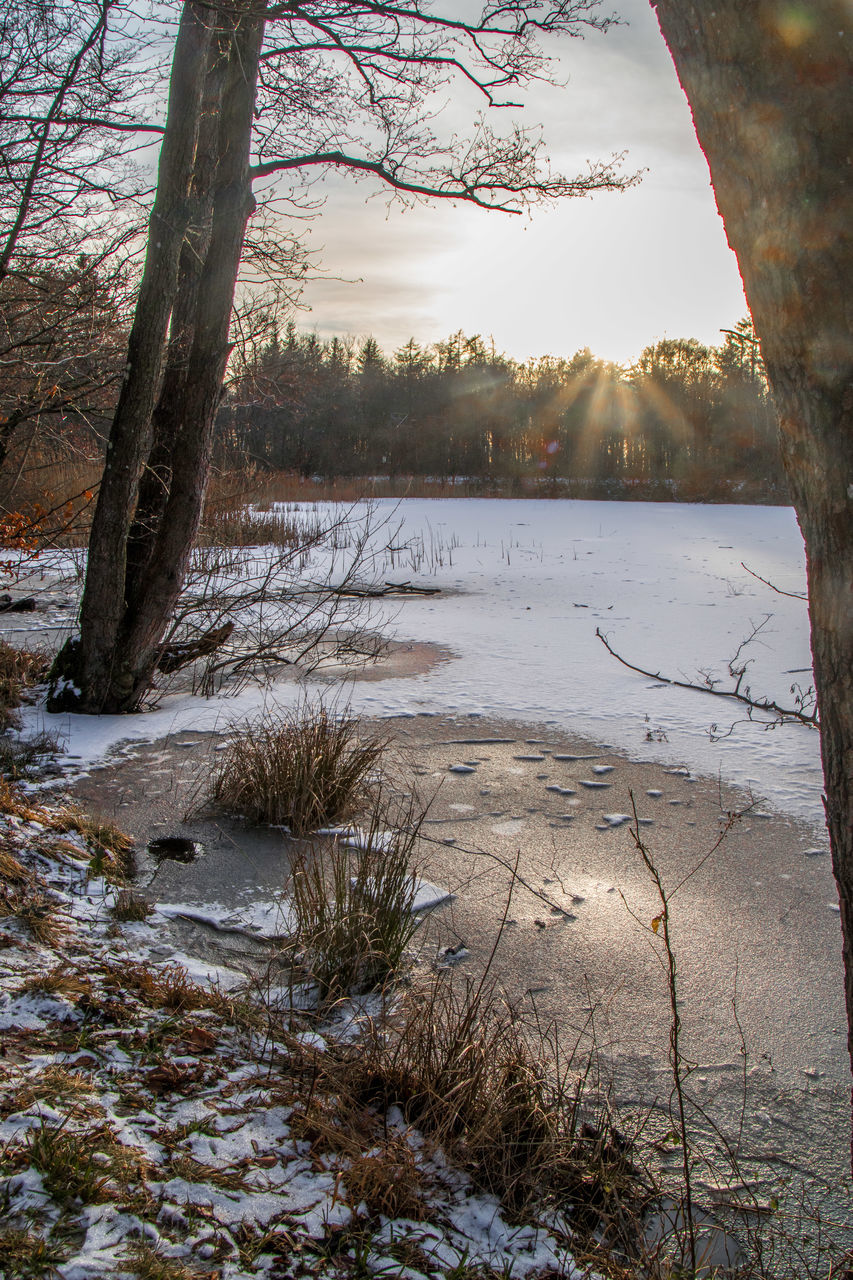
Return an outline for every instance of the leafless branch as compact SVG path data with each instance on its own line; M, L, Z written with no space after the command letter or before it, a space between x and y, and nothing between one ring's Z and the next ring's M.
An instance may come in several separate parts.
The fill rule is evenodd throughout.
M804 592L791 592L783 590L770 581L751 569L742 561L741 566L745 571L780 595L795 599L807 601L809 596Z
M716 688L708 677L703 683L675 679L640 667L628 661L613 648L600 628L596 628L596 635L610 654L625 667L647 678L669 685L739 702L753 711L765 712L775 717L777 723L796 722L815 728L819 727L818 711L811 691L796 694L799 705L787 708L770 698L756 698L751 695L748 686L742 690L741 686L746 670L746 663L737 668L734 664L745 644L754 638L760 626L740 645L736 654L729 664L729 671L736 685L728 689ZM797 691L794 685L792 692Z

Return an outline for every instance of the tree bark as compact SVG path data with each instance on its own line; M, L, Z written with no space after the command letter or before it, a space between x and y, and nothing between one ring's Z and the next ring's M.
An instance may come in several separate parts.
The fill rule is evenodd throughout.
M135 710L156 669L160 641L176 602L200 518L209 463L211 433L229 352L228 330L247 221L253 209L249 157L263 19L245 1L213 11L200 4L185 4L172 68L170 104L145 270L130 343L128 378L116 412L92 534L78 641L69 641L55 663L49 709L112 713ZM161 367L171 317L171 340L161 382Z
M773 0L715 0L714 5L683 0L651 0L692 110L697 135L708 161L718 205L730 245L736 253L780 419L782 454L806 548L812 647L820 719L826 814L841 910L849 1050L853 1066L853 335L851 155L850 86L853 81L850 8L844 0L823 0L808 6L781 6Z
M208 65L212 30L207 12L200 4L184 4L174 52L166 129L159 159L157 193L149 222L148 244L140 294L129 339L126 375L115 412L89 544L87 574L80 615L81 641L68 641L53 669L60 679L49 706L98 711L109 707L108 689L116 657L115 645L123 617L126 540L136 503L140 473L151 440L151 416L158 389L165 340L176 292L180 254L192 213L191 190L202 98Z
M184 369L170 364L156 416L162 447L170 452L168 494L150 540L150 554L128 579L127 607L119 642L123 669L120 685L114 682L114 701L123 709L132 709L149 685L158 660L160 640L178 599L201 516L209 467L213 426L230 350L229 331L235 289L248 220L254 208L249 167L249 157L263 19L251 13L238 19L227 40L227 55L221 101L210 231L202 268L187 295L195 310L191 320L192 336ZM173 348L173 359L182 364L180 343Z

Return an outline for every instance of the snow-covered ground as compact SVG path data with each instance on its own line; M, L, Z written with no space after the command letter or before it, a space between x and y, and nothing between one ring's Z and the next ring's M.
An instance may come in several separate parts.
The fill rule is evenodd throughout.
M302 1136L313 1084L301 1094L295 1080L312 1081L312 1050L325 1050L326 1040L315 1031L288 1029L288 1016L263 1011L237 1029L229 1000L258 996L241 971L201 962L175 948L165 913L153 907L146 921L117 922L118 889L94 866L105 850L87 842L72 811L22 805L0 814L4 891L0 905L0 1026L6 1058L0 1090L0 1280L51 1274L66 1280L115 1280L143 1276L190 1277L182 1262L205 1263L204 1274L226 1280L299 1274L336 1278L353 1272L356 1248L363 1248L362 1274L421 1278L488 1268L514 1280L543 1273L597 1280L573 1263L564 1215L551 1213L551 1226L510 1224L494 1196L482 1193L392 1107L376 1124L376 1135L345 1157ZM377 1166L388 1139L406 1157L385 1176L408 1177L419 1219L371 1212L345 1184L362 1160ZM380 1011L378 997L352 1006L351 1030ZM399 1251L407 1249L422 1261L407 1268ZM274 987L263 996L275 1008Z
M352 685L352 709L374 715L444 712L544 722L612 744L634 756L672 761L751 789L764 803L819 824L822 818L818 733L806 726L769 727L737 704L648 680L622 667L595 637L598 626L616 650L635 665L675 678L701 682L704 671L730 685L726 663L758 625L761 631L740 656L750 663L744 682L755 695L793 706L792 684L807 690L812 681L806 602L780 594L747 572L743 564L787 593L805 590L803 544L791 508L534 500L413 500L375 502L372 515L402 526L392 541L400 550L375 566L380 578L441 586L440 596L391 601L380 609L397 639L440 643L457 656L420 676ZM157 712L147 717L45 718L65 734L67 753L93 760L117 740L212 727L249 714L271 698L291 703L301 692L291 681L271 691L249 690L223 701L167 697ZM387 524L374 535L377 548L388 541ZM339 572L347 552L335 552ZM307 574L317 577L317 556Z

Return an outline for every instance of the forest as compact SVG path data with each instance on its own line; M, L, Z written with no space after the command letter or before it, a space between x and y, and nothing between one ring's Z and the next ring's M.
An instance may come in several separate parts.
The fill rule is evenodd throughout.
M281 327L261 326L260 337L236 346L214 428L214 461L223 471L283 472L329 484L346 476L466 483L469 491L712 501L786 502L787 490L778 450L776 414L751 320L743 319L712 348L692 338L665 338L648 345L632 367L609 363L584 348L570 357L548 355L519 362L498 351L493 341L457 332L429 347L413 339L387 357L373 337L322 339L291 321ZM127 333L122 296L128 282L106 276L103 263L82 257L61 273L52 265L27 279L10 275L0 285L0 331L7 357L0 366L0 448L8 506L18 507L14 481L44 475L97 473L122 377Z
M586 348L567 358L547 355L520 363L497 351L493 342L459 332L428 347L411 339L388 358L371 336L358 343L336 337L326 341L289 323L284 333L259 346L235 371L217 420L216 446L219 460L330 480L342 477L416 477L480 484L498 492L547 492L559 494L783 503L788 498L778 450L776 416L751 322L747 318L725 334L720 347L708 347L694 339L664 338L646 347L634 365L626 367L603 361Z

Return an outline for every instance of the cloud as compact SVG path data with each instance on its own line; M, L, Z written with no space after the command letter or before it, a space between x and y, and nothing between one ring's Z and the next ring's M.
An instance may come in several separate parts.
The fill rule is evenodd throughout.
M434 341L461 327L470 333L493 334L498 347L519 358L547 352L566 355L586 344L603 357L627 361L662 333L717 341L719 327L732 324L746 311L736 263L726 244L704 159L693 132L690 114L652 11L645 0L623 0L619 8L630 23L580 41L562 41L558 73L568 81L565 87L538 85L527 95L530 123L543 123L555 166L574 173L588 160L628 148L628 168L648 168L641 186L621 195L606 193L514 218L445 204L402 212L366 182L355 184L337 173L316 189L329 197L310 234L327 276L308 285L306 324L324 335L372 333L389 352L412 336L422 342ZM470 99L451 104L450 123L461 128Z

